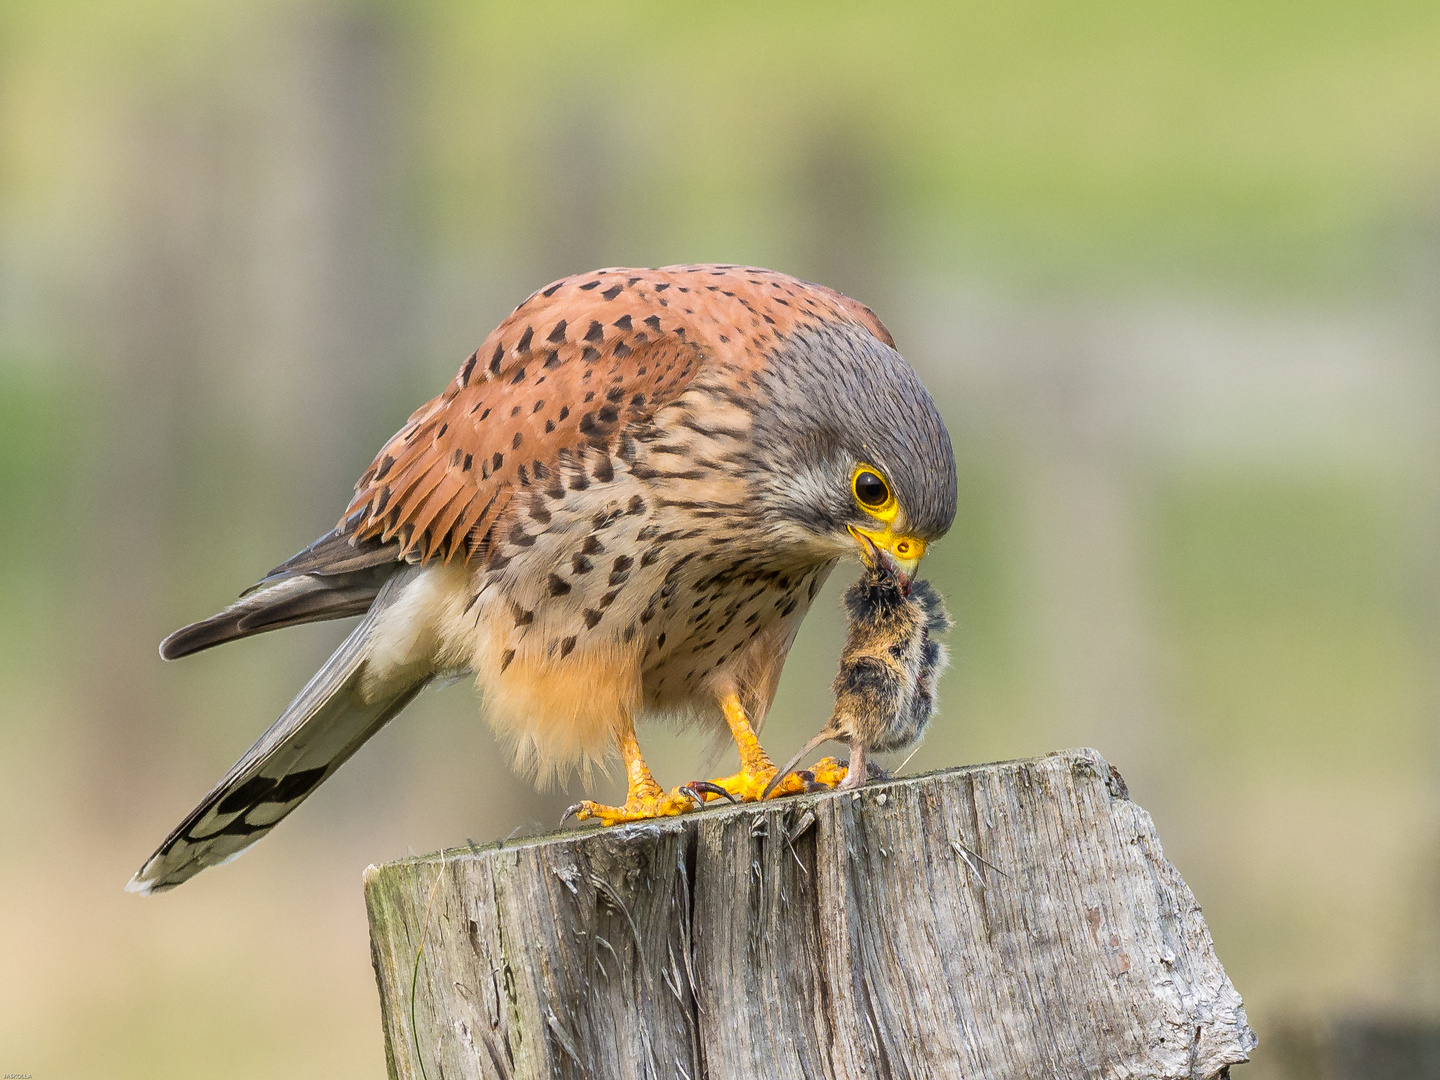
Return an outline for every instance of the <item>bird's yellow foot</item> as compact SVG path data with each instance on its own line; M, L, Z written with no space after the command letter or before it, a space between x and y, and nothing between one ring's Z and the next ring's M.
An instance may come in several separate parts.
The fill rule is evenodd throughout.
M688 786L707 800L724 796L734 801L749 802L759 801L766 797L768 787L778 771L762 747L748 718L746 711L737 694L731 692L722 695L719 702L722 712L739 751L741 770L733 775ZM806 790L804 779L786 777L775 794L789 794Z
M767 791L778 770L767 759L756 767L744 769L733 775L707 782L698 782L688 786L710 797L718 797L723 793L734 801L749 802L835 788L847 775L847 765L832 758L824 758L808 769L794 771L774 784L773 789Z
M701 793L708 799L720 797L718 792L723 792L734 801L745 802L760 801L767 786L776 773L774 765L767 758L763 762L729 776L706 782L698 782L689 786ZM804 781L799 781L799 786L793 790L804 791Z
M687 785L666 793L657 786L652 790L631 791L624 806L616 807L585 800L571 806L561 820L561 825L572 816L579 821L597 818L604 826L678 815L704 805L704 797Z
M571 806L561 818L561 826L572 816L581 821L597 818L604 826L678 815L704 805L703 784L681 786L667 793L658 785L640 753L631 719L627 714L620 718L617 733L617 743L627 773L627 798L624 806L616 807L585 800Z
M852 777L849 763L828 756L807 769L793 769L783 776L778 775L778 771L772 771L772 778L761 796L762 800L789 795L857 787L874 769L873 765L866 768L866 777Z
M817 762L808 769L802 771L810 774L810 783L823 788L834 789L845 779L848 773L848 763L840 761L833 757L827 757Z

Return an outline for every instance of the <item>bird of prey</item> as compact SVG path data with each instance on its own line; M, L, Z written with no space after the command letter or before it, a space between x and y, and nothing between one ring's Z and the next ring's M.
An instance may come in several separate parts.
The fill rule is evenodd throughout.
M127 888L144 894L167 889L237 855L270 830L433 680L473 672L492 728L515 750L517 766L543 776L603 761L618 750L629 781L624 805L578 804L576 814L610 824L686 812L720 788L735 799L758 800L776 769L756 738L801 620L838 559L878 550L907 578L956 514L956 469L947 430L932 399L871 310L835 291L771 271L728 264L610 269L563 278L531 295L467 358L445 391L416 411L365 471L337 528L276 568L230 607L167 637L160 652L168 660L278 627L361 614L360 623L279 718L141 867ZM635 722L657 716L730 732L740 751L740 772L714 783L661 789L641 756Z

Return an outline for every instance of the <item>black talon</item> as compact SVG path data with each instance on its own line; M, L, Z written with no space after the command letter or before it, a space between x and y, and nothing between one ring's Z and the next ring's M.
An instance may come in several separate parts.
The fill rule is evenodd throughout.
M830 786L817 781L813 770L807 769L797 770L794 774L805 783L804 790L806 794L814 794L831 790Z
M583 801L569 807L560 820L559 826L563 827L568 819L578 814L586 806Z
M738 802L728 791L719 785L706 781L696 781L684 786L688 789L698 793L702 792L716 795L724 798L734 805Z
M682 785L680 791L693 803L696 808L703 808L705 801L702 795L690 785Z

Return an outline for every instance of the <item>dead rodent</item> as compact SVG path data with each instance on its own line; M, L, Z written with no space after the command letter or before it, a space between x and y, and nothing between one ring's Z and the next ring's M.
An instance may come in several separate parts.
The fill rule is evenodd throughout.
M866 754L904 749L921 739L935 709L937 680L948 662L947 650L931 636L948 631L953 626L938 592L927 582L919 579L908 584L882 562L865 572L843 595L849 628L833 690L837 699L830 721L771 779L767 795L818 745L831 739L849 744L851 752L848 772L837 788L856 788L866 780Z

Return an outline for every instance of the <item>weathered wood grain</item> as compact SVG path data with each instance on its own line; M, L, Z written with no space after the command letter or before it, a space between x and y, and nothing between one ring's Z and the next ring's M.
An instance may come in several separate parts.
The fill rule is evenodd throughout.
M715 810L652 824L574 832L370 867L365 882L391 1077L707 1078L1179 1078L1224 1076L1255 1044L1239 995L1221 968L1194 896L1163 855L1150 816L1129 800L1121 777L1094 751L1080 749L1031 760L962 768L835 793Z

